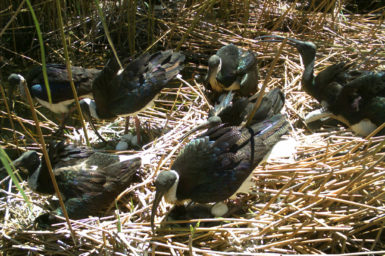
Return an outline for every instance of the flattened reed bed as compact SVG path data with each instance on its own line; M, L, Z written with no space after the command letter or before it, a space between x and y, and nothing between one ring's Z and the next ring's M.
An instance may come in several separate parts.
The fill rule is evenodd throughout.
M254 171L255 188L249 195L240 196L236 202L228 202L231 208L241 208L228 218L179 221L166 221L162 218L170 209L169 205L161 203L156 220L158 228L158 236L153 236L149 225L151 204L154 196L153 181L158 172L168 168L183 145L179 140L185 132L206 119L208 106L202 93L203 87L201 81L208 57L224 44L232 43L258 52L260 72L260 84L262 84L280 44L260 44L255 41L256 36L270 33L312 41L317 45L316 73L336 61L348 61L357 62L357 68L384 69L385 43L384 16L347 14L337 5L332 13L297 9L297 2L267 1L250 1L248 6L239 1L230 1L226 9L221 8L225 1L212 5L212 12L206 11L197 15L202 4L196 3L179 11L182 15L175 19L175 9L167 9L162 17L156 17L157 24L155 37L160 39L155 47L181 48L187 57L186 68L189 72L183 76L184 82L177 80L178 88L164 90L155 107L142 112L139 117L145 126L161 128L161 135L143 147L144 151L131 150L119 153L140 153L148 158L141 172L143 180L129 188L119 196L118 211L114 207L102 218L92 217L71 222L75 233L76 245L72 242L69 230L64 223L55 225L56 230L36 230L33 223L35 216L48 209L47 198L34 194L22 183L33 205L32 213L27 207L20 194L11 188L11 182L6 178L0 181L2 196L0 200L1 226L1 250L7 255L22 255L26 253L42 255L141 255L146 252L156 255L222 255L299 254L345 253L349 255L385 254L383 231L385 217L385 169L383 147L384 137L362 138L356 136L343 126L332 126L312 131L303 122L304 115L320 105L300 89L300 84L303 68L297 49L285 45L266 88L281 87L286 95L285 111L294 130L287 136L295 139L295 152L286 158L274 159L257 167ZM17 128L15 140L10 127L2 126L1 146L13 147L20 146L22 150L38 149L33 119L18 113L11 116ZM111 139L117 139L124 131L124 119L117 119L113 124L103 123L97 124L103 135ZM45 117L47 112L42 109L39 116L45 137L57 128L56 124ZM77 143L84 143L81 129L69 125L68 139ZM3 122L9 122L9 116L5 108L1 108L0 117ZM88 129L91 142L97 142L96 136ZM201 78L194 77L198 72ZM145 19L140 12L138 16Z

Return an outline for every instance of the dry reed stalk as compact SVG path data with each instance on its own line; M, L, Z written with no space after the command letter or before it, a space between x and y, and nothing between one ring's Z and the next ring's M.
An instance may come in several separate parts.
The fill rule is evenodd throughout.
M298 254L344 253L350 255L382 254L385 247L383 236L385 201L385 166L381 150L384 137L358 138L345 127L324 127L313 132L303 124L303 116L320 105L301 90L302 64L297 51L291 47L284 47L266 87L267 91L277 86L282 88L286 96L285 111L294 130L288 135L294 138L296 151L291 159L274 159L254 170L255 189L249 196L237 198L243 209L235 213L230 218L216 219L167 220L162 217L160 235L153 238L149 224L149 213L154 194L153 180L159 171L168 169L180 149L186 142L178 142L184 133L207 118L208 103L205 99L201 83L195 79L192 73L185 73L182 82L176 81L182 88L164 90L154 108L148 109L139 115L140 120L151 127L160 127L164 133L147 144L140 154L149 156L149 160L142 170L144 180L126 189L119 197L121 231L117 229L118 219L109 210L103 218L92 217L70 222L77 237L83 237L76 248L69 238L70 232L63 223L55 225L56 231L35 230L32 226L33 218L25 209L25 203L18 194L9 188L0 190L6 196L0 199L1 214L7 213L8 218L2 220L1 249L9 255L18 255L29 252L39 255L55 254L72 255L82 253L86 255L141 255L143 251L156 255L255 255L263 253ZM163 16L154 16L154 31L152 48L161 48L162 44L174 49L181 41L180 47L187 57L186 70L204 70L208 57L224 44L232 43L257 52L262 84L279 46L256 44L255 36L270 33L312 41L317 45L316 73L338 61L358 61L357 67L382 67L385 54L381 49L375 55L373 50L384 45L385 37L383 18L376 20L370 15L341 14L341 5L334 8L340 14L299 9L291 2L266 0L259 2L251 1L247 9L242 1L229 1L226 9L221 8L222 1L214 4L214 11L196 18L202 5L197 1L189 7L170 7L163 11ZM36 148L37 142L33 141L32 120L20 116L12 115L17 131L16 135L26 135L25 145L29 148ZM120 118L113 123L98 124L103 135L112 138L121 137L125 122ZM146 50L147 37L140 37L147 14L138 9L135 21L138 37L129 43ZM47 208L47 198L35 195L25 186L27 193L34 205L36 214ZM40 123L47 134L57 127L52 121L45 119ZM158 211L164 215L171 209L167 204L161 204ZM65 27L74 31L79 25L76 21L87 17L81 17ZM63 51L52 44L53 56L61 55ZM79 135L67 134L72 141L80 141ZM7 112L0 110L0 119L8 119ZM89 130L90 141L96 142L98 138ZM91 41L96 37L90 34L80 38ZM79 47L89 53L91 43ZM2 132L13 134L10 128L2 126ZM332 2L322 1L321 5L328 9ZM2 145L14 147L15 143L4 141ZM56 28L45 33L55 37ZM28 52L17 54L29 59ZM130 150L123 153L136 154L137 150ZM101 58L89 56L101 64ZM176 10L182 18L174 19ZM110 10L113 14L116 7L112 5ZM108 10L108 0L103 7ZM68 126L73 132L78 128ZM194 227L193 235L189 226ZM363 36L356 31L365 32Z

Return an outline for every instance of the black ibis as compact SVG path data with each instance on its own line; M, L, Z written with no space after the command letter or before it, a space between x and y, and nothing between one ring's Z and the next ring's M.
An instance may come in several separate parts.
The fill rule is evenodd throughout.
M153 104L154 100L158 97L162 89L168 86L170 80L177 76L182 69L185 56L178 52L174 52L171 50L157 52L151 55L147 53L134 60L130 63L121 71L116 59L111 59L94 81L92 87L93 96L94 100L88 99L83 99L80 103L84 115L87 120L91 122L91 118L106 120L112 120L119 116L129 116L134 115ZM139 138L138 127L139 129L138 119L136 119L136 126Z
M154 230L154 220L157 208L163 196L167 202L174 204L181 204L186 201L201 203L216 203L211 210L213 216L223 216L227 211L227 206L220 202L227 199L238 192L244 192L248 191L250 183L250 178L253 170L257 165L288 130L289 125L284 116L279 113L261 122L254 124L247 128L243 128L239 126L228 126L221 124L210 128L200 137L189 142L180 153L169 170L160 172L155 181L156 192L152 207L151 220L152 229Z
M141 165L141 158L132 156L120 156L113 154L99 152L83 147L78 147L71 144L66 145L62 142L57 143L53 143L49 146L48 153L59 189L64 199L66 209L70 218L75 219L87 218L90 215L94 215L112 203L116 196L130 186ZM28 180L28 185L33 191L44 194L53 194L55 193L44 157L36 163L36 151L28 151L21 156L18 167L28 168L30 176ZM45 214L38 217L38 221L42 221L43 224L54 223L54 218L50 214ZM55 210L56 215L62 215L61 207Z
M208 120L202 124L197 126L182 137L184 139L196 131L214 126L224 122L226 125L235 126L241 125L251 113L259 95L258 93L250 97L239 97L234 99L234 92L231 91L226 94L222 94L213 108L209 110ZM285 99L284 93L278 88L275 88L262 97L262 101L257 111L253 116L252 123L259 122L271 117L274 115L279 113L284 105Z
M229 44L219 49L216 53L209 58L208 65L208 72L206 76L205 83L206 87L214 92L220 94L224 91L236 91L237 94L241 96L250 96L258 91L258 70L256 56L252 51L245 51L232 44Z
M33 98L42 105L51 111L58 114L64 114L69 112L69 105L74 102L74 98L66 66L62 64L47 64L46 66L51 96L52 104L49 103L48 96L44 81L42 68L41 66L32 68L25 78L19 74L11 74L8 78L9 86L9 97L12 101L15 88L19 88L22 97L25 98L24 83L27 83L27 85ZM72 77L79 97L87 97L92 96L91 92L92 88L92 81L100 71L99 69L86 68L75 66L71 66L72 73Z
M22 177L23 177L30 174L37 169L40 163L40 158L37 152L35 151L29 151L25 152L19 157L12 162L15 168L21 170ZM8 176L8 174L5 168L6 167L1 167L0 170L0 178L1 180L6 177Z
M307 116L305 122L311 122L326 117L332 117L342 122L349 127L356 133L361 136L367 136L385 121L385 72L381 71L377 72L352 69L352 65L344 62L331 65L326 68L314 77L314 66L316 50L316 46L311 42L302 41L290 38L287 38L287 43L297 48L303 60L304 70L302 77L302 89L320 102L324 109L320 111L314 111ZM262 38L272 38L269 40L262 40L269 42L282 42L284 37L272 35L259 37Z

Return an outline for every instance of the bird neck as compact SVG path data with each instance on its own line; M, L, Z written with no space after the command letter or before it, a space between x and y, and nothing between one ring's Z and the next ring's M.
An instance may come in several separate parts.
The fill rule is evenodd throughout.
M100 119L98 114L97 113L96 104L94 100L91 100L90 105L90 113L92 117L96 119Z
M26 81L24 77L20 75L17 75L20 77L20 81L18 85L18 88L20 92L21 97L24 99L28 98L27 97L24 87L24 83L26 83Z
M97 113L97 109L96 105L95 100L93 100L89 98L84 98L83 101L86 102L89 110L89 115L93 118L97 119L98 120L100 119L98 114ZM86 109L86 107L84 111L88 111Z
M55 191L52 184L47 165L45 159L44 159L34 173L29 177L28 182L29 185L32 190L39 193L46 194L53 194Z
M176 171L172 170L169 171L172 172L177 176L175 177L177 177L174 183L170 189L164 194L165 201L169 203L174 204L178 201L176 193L177 193L177 189L179 181L179 175Z
M315 55L311 56L302 56L302 57L304 64L304 71L302 77L302 89L309 94L314 97L315 88L314 77L314 69Z

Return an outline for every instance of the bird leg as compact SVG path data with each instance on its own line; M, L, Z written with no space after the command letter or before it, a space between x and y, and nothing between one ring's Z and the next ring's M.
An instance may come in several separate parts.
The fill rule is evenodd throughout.
M76 106L71 107L67 113L62 113L62 118L59 122L59 130L63 130L64 129L67 122L69 118L73 112L76 108Z
M89 120L89 122L91 126L91 127L94 131L97 136L101 141L105 143L107 142L100 134L97 130L93 122L91 121L93 120Z
M130 116L126 117L125 126L124 134L128 134L129 121L130 117L128 117Z
M141 143L140 127L140 121L137 116L134 116L135 124L136 133L137 137L137 144L140 145Z
M53 139L58 138L63 135L63 131L65 127L65 125L67 121L69 116L70 116L68 112L68 114L63 113L62 116L62 120L61 118L60 123L57 131L54 132L51 136L52 140L55 140Z

